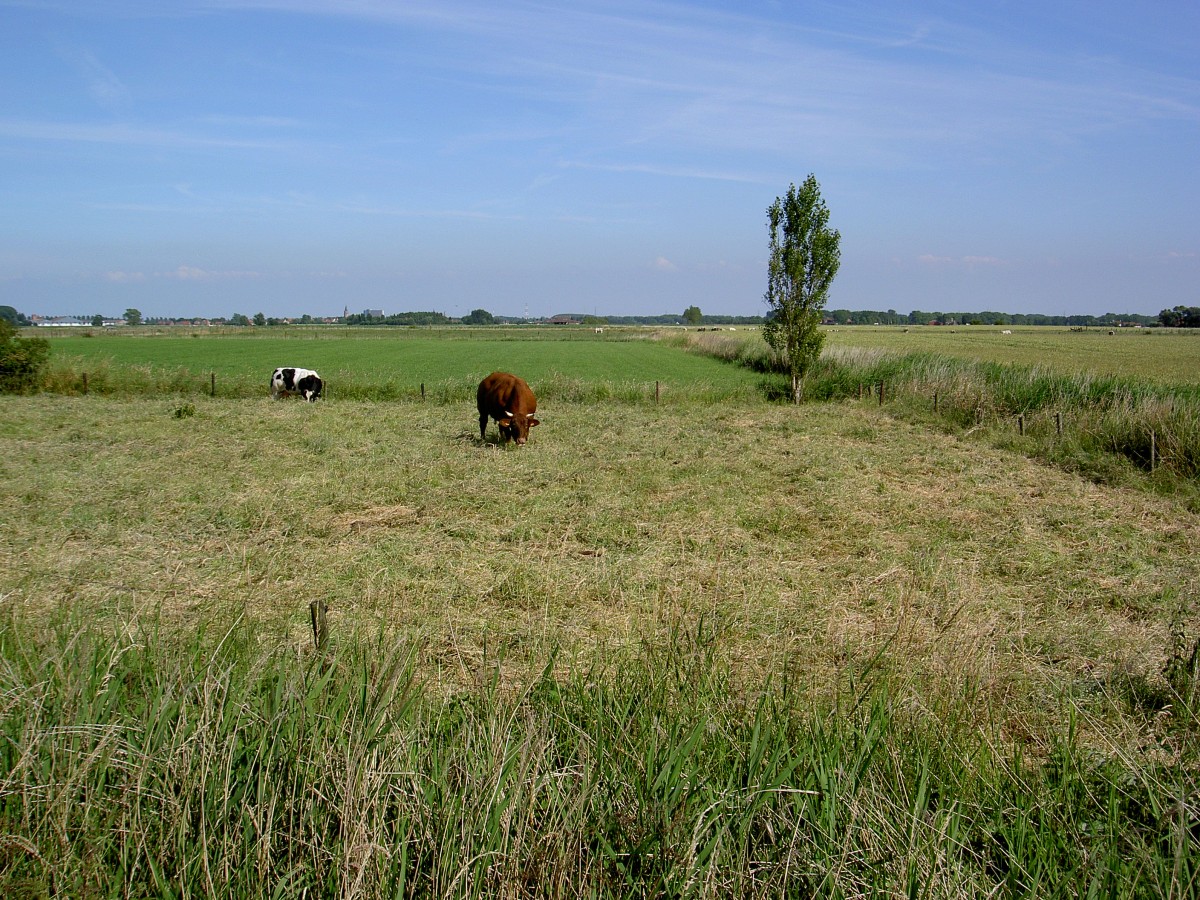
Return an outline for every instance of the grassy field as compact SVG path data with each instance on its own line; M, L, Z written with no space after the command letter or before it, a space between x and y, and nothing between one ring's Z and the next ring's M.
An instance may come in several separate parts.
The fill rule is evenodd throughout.
M0 397L0 891L6 896L1194 896L1200 882L1200 517L1170 497L1096 484L1020 456L892 417L871 403L767 404L754 394L709 405L543 399L539 427L521 451L479 441L470 401L310 404L167 395ZM323 599L331 611L332 648L326 663L312 649L308 604ZM553 368L575 378L599 370L576 342ZM649 343L623 343L608 353L680 351ZM242 363L258 371L294 344ZM421 345L381 340L380 367L390 352Z
M684 332L673 329L606 328L601 336L589 328L333 328L316 326L254 329L140 329L136 331L88 329L89 337L75 331L41 329L36 335L49 338L63 366L76 372L95 366L150 367L164 371L186 369L202 380L212 371L222 377L265 381L261 373L279 364L301 365L357 381L368 378L384 381L395 378L437 380L459 374L463 367L485 374L497 367L528 367L532 379L583 369L597 379L621 377L628 369L630 377L653 380L663 375L662 357L648 347L649 339ZM1041 367L1053 372L1139 377L1166 383L1200 383L1200 335L1187 330L1155 329L1094 329L1078 332L1056 327L1013 328L1008 336L998 327L854 327L827 328L827 347L876 349L898 354L921 353L998 363ZM692 369L678 372L682 381L713 379L712 370ZM720 332L722 340L756 340L757 330L742 328L736 333ZM610 350L613 342L622 344L622 355L593 351L596 346Z
M762 378L702 356L684 354L651 340L645 330L630 329L596 335L591 329L381 329L228 329L220 333L108 333L53 335L51 390L80 393L85 372L92 393L208 392L215 373L218 396L253 398L265 394L271 371L278 365L296 365L319 370L327 384L329 398L386 400L419 397L421 384L444 399L468 399L483 376L495 370L513 371L539 386L540 397L572 399L613 395L628 399L653 398L657 381L669 396L668 402L711 401L721 397L754 395Z
M868 348L903 354L912 353L936 354L980 361L1036 367L1062 374L1087 374L1144 378L1160 382L1200 384L1200 336L1195 330L1151 329L1099 329L1074 332L1067 328L1051 327L1003 328L996 326L919 327L854 327L826 328L829 348Z
M988 361L990 356L1011 356L1010 347L994 345L985 353L957 339L954 329L937 329L931 338L918 338L927 349L914 350L903 328L884 332L856 331L854 340L878 346L827 345L806 380L805 393L809 399L846 401L876 398L896 416L1048 461L1108 484L1137 484L1188 497L1191 509L1200 509L1200 385L1188 367L1189 355L1200 343L1186 333L1156 335L1154 346L1162 352L1148 364L1135 356L1113 357L1115 374L1097 374L1086 355L1057 352L1054 365ZM763 373L779 372L780 363L757 335L698 332L678 332L663 339L669 343ZM1038 334L1057 346L1060 339L1080 333ZM780 396L778 383L766 378L763 385L772 396ZM1186 370L1188 377L1166 377Z

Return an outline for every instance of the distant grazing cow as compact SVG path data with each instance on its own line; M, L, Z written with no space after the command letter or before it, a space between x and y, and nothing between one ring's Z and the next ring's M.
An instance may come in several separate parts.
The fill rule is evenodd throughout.
M323 383L319 375L314 371L302 368L288 367L281 367L274 370L270 387L273 399L295 395L300 396L310 402L315 402L322 393Z
M529 386L523 379L507 373L493 372L480 383L477 394L481 440L483 440L489 416L497 421L502 442L511 439L518 445L526 444L530 428L540 423L534 416L536 409L536 398Z
M1002 330L1002 335L1011 335L1013 331L1005 329L1007 330Z
M603 334L603 328L601 327L597 327L595 328L594 329L594 333L599 334Z

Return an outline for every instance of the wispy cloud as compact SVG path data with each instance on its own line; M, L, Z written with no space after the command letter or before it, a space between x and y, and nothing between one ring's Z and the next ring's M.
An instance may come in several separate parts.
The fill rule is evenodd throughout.
M117 75L88 50L62 47L59 52L61 57L73 66L84 80L86 92L99 106L107 110L124 110L131 104L130 91Z
M532 97L540 93L570 107L577 134L596 137L596 152L640 149L644 157L685 147L724 148L852 161L876 157L883 145L917 160L931 148L1027 147L1031 142L1055 142L1152 116L1200 120L1200 86L1107 59L1064 56L1058 49L1018 46L977 25L949 22L918 14L813 5L810 25L681 3L583 3L548 9L543 3L515 2L500 7L475 0L414 0L404 3L364 0L214 0L221 9L265 9L299 15L363 19L442 34L453 39L437 48L459 78L477 77L479 90L504 90L507 84ZM839 23L838 32L820 24L823 19Z
M251 279L255 280L263 277L263 273L255 271L239 271L235 270L215 271L187 265L180 265L177 269L158 274L163 278L182 281L242 280Z
M998 257L987 255L971 255L956 257L932 254L922 254L915 259L922 266L947 268L954 267L974 268L979 267L993 267L1006 265L1006 261Z
M282 142L266 139L254 139L204 135L166 128L142 127L119 123L109 124L71 123L6 119L0 121L0 137L32 141L51 141L75 143L108 144L171 149L281 149L286 145Z
M104 272L99 276L102 280L115 284L130 284L143 283L150 280L186 281L203 282L221 280L236 280L259 279L263 277L263 273L254 271L215 271L189 265L181 265L173 270L147 273L139 271L131 271L116 270Z
M669 177L745 183L772 184L775 180L765 175L727 171L677 165L642 163L593 163L577 161L561 162L562 167L568 169L580 169L620 173L644 174Z

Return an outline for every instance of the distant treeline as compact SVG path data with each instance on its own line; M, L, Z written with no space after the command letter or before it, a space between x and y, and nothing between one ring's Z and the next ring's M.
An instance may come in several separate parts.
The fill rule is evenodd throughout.
M1158 316L1149 316L1131 313L1120 314L1108 313L1101 316L1082 315L1062 316L1035 314L1012 314L992 311L974 312L927 312L915 310L905 315L894 310L880 311L856 311L839 309L826 312L825 319L829 324L844 325L1006 325L1096 327L1110 327L1124 324L1145 325L1167 324Z
M128 322L130 310L126 314L127 324L188 325L274 326L294 324L328 324L400 326L432 326L462 324L570 324L588 326L613 325L665 326L670 325L762 325L767 316L699 315L668 314L637 316L602 316L590 314L559 314L550 320L494 315L482 309L460 318L433 311L416 311L374 316L366 312L336 317L315 318L310 315L283 318L267 317L261 312L251 317L236 313L229 318L151 317ZM1200 307L1186 307L1181 305L1152 316L1138 314L1070 315L1014 314L993 311L971 312L914 311L904 314L896 311L835 309L825 311L824 322L831 325L953 325L1110 327L1129 325L1200 328ZM6 305L0 308L0 317L16 326L43 324ZM71 324L113 324L99 316L76 316ZM699 313L698 308L690 307L688 313Z
M1200 308L1178 307L1153 316L1130 313L1119 314L1058 316L1037 314L1013 314L993 311L973 312L926 312L918 310L905 314L895 311L837 309L825 312L824 322L833 325L957 325L1107 327L1126 325L1185 327L1200 327ZM688 321L680 314L633 316L602 316L587 314L559 314L552 324L651 326L664 326L686 324L717 325L762 325L766 316L701 315L699 322ZM450 317L440 312L416 311L375 317L364 313L351 314L340 319L343 324L360 326L366 325L419 326L454 325L468 320ZM485 314L494 324L546 324L546 320ZM284 324L301 320L266 319L266 325ZM473 319L467 324L480 324L485 319ZM252 324L234 321L229 324Z
M399 313L385 316L370 316L366 314L351 314L341 319L345 324L354 325L381 325L420 326L452 324L456 321L439 312L425 311Z

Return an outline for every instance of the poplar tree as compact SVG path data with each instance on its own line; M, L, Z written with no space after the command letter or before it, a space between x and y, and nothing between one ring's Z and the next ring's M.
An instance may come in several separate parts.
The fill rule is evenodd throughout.
M782 360L791 377L793 402L800 403L805 377L819 357L825 337L820 328L829 287L840 266L840 233L828 226L829 212L821 196L815 176L810 174L799 189L792 183L785 197L777 199L767 210L770 241L768 285L764 298L771 310L763 331L767 342Z

